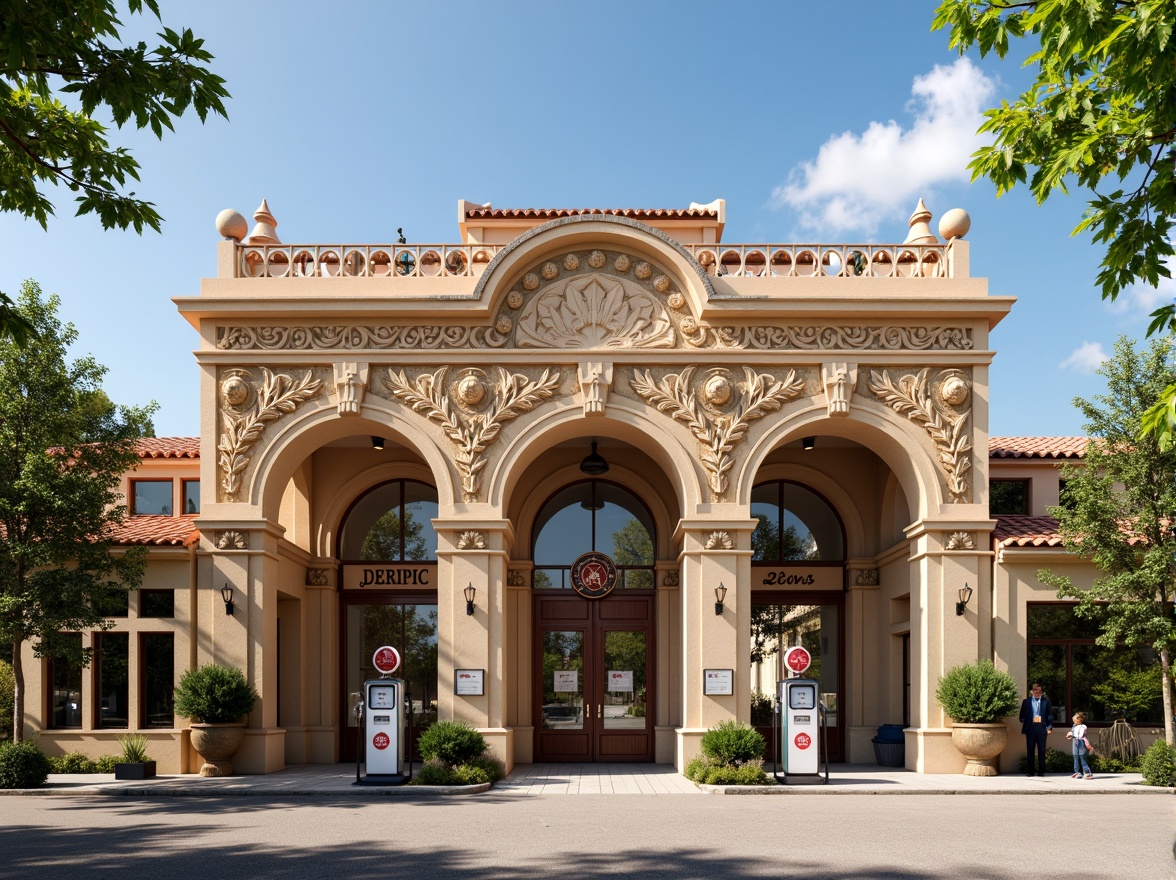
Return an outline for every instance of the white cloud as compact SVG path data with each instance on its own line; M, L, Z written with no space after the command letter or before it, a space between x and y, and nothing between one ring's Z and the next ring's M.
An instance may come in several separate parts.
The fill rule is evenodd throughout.
M1147 315L1164 305L1171 304L1176 296L1176 278L1160 278L1159 284L1154 287L1144 284L1135 284L1123 291L1109 307L1112 312L1120 314ZM1169 271L1176 276L1176 260L1170 258L1164 262Z
M1079 372L1092 373L1104 362L1109 359L1100 342L1084 342L1059 364L1060 369L1069 369Z
M896 121L872 122L860 136L849 131L832 137L822 145L815 160L801 163L790 171L787 183L773 190L771 201L775 207L789 206L799 212L801 226L833 236L852 229L871 235L883 219L907 215L917 200L939 183L967 183L971 178L966 166L970 157L986 140L975 133L983 121L982 113L995 89L995 82L965 57L948 66L936 65L929 73L915 78L907 110L915 117L908 129Z

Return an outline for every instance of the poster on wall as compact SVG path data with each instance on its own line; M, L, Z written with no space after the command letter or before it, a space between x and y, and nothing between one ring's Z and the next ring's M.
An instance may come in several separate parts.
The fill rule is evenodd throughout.
M484 669L455 669L455 695L484 696Z
M553 690L557 693L578 693L579 689L578 682L578 670L554 670L554 685Z
M733 695L733 669L704 669L704 695Z
M633 692L634 688L632 670L608 670L608 683L606 688L608 692Z

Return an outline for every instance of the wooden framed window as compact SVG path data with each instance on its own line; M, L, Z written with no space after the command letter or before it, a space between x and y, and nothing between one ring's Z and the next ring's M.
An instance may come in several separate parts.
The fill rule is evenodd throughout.
M139 591L139 618L162 618L169 619L174 617L174 590L149 589Z
M173 692L175 687L174 672L174 633L140 633L139 640L140 728L174 728Z
M139 479L131 481L130 490L132 515L172 515L174 510L173 503L173 481L169 479Z
M129 637L127 633L104 632L93 634L94 652L93 658L96 701L95 712L95 728L128 728L129 721Z
M54 656L48 660L47 680L51 683L49 721L49 727L55 729L76 729L82 726L81 696L82 686L82 669L78 660L63 656ZM75 643L78 654L81 655L81 633L69 633L61 637Z
M990 515L1028 515L1030 510L1030 480L1010 480L996 479L989 482L989 497Z
M196 479L183 480L181 493L182 503L181 511L183 515L195 515L200 513L200 481Z

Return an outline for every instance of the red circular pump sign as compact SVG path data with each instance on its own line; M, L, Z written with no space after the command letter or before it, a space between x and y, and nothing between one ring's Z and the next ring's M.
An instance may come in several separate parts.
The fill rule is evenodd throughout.
M806 671L811 664L811 655L804 647L796 646L787 650L784 659L785 665L794 673L799 675Z
M401 660L399 652L394 648L390 646L381 646L373 654L372 661L375 668L381 673L385 675L389 675L396 671L399 667Z
M798 749L804 750L810 747L812 740L808 734L802 732L797 734L794 739L794 743Z
M386 733L380 732L373 737L373 745L378 750L385 750L390 744L390 738Z

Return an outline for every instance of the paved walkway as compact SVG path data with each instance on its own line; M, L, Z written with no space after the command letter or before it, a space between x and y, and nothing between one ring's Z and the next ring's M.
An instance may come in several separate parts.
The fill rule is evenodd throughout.
M796 795L871 794L1173 794L1175 790L1144 786L1140 774L1106 774L1089 781L1062 774L1028 778L1018 773L986 778L960 775L933 775L868 765L832 765L828 784L727 789L717 787L700 789L667 765L641 764L518 764L508 778L496 784L488 796L509 797L612 794L653 795L753 794ZM115 781L112 774L74 775L51 775L45 788L19 791L0 791L0 795L114 795L144 797L227 796L308 797L364 796L371 797L417 797L482 794L487 787L447 789L355 786L354 765L299 765L270 775L203 778L193 775L160 776L144 782Z

